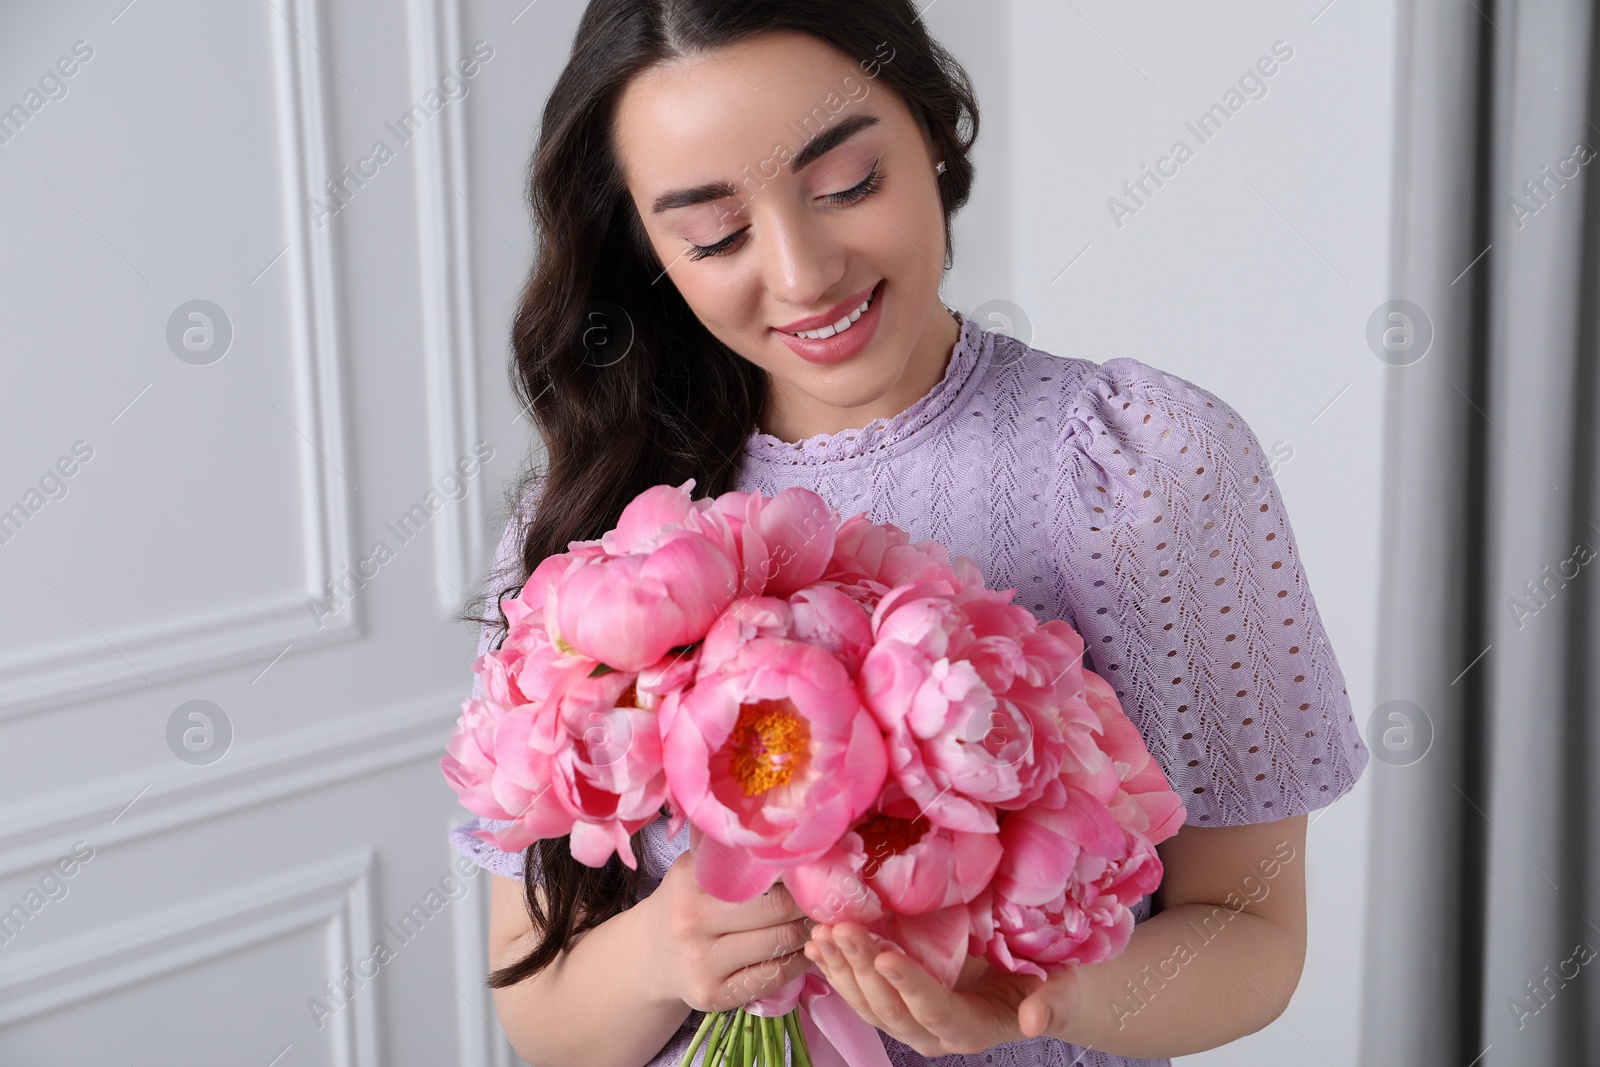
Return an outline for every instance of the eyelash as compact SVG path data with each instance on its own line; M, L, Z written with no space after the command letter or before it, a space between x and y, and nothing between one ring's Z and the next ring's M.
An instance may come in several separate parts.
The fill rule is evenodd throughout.
M883 175L876 161L870 173L862 182L848 190L825 195L823 199L840 206L853 206L878 191L882 183ZM746 229L740 229L712 246L699 246L691 243L688 255L691 260L699 260L704 258L725 255L731 251L733 243Z

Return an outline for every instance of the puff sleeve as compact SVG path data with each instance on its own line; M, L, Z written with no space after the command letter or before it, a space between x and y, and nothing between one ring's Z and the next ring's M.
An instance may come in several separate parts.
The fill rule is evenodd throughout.
M1233 408L1195 384L1132 359L1114 359L1092 369L1065 395L1058 461L1050 478L1048 523L1070 620L1086 640L1085 664L1113 684L1125 710L1186 805L1188 825L1221 826L1277 820L1327 805L1350 790L1368 762L1339 665L1321 621L1268 460L1252 430Z
M474 836L473 831L484 828L497 829L506 826L510 822L475 817L451 829L449 838L452 845L479 866L490 871L519 881L524 878L524 854L504 852L493 845ZM494 562L485 586L492 594L515 578L520 566L519 557L522 538L542 484L537 482L507 523L497 545ZM490 649L492 628L486 624L481 630L474 661ZM475 674L470 698L477 699L483 695L482 679Z

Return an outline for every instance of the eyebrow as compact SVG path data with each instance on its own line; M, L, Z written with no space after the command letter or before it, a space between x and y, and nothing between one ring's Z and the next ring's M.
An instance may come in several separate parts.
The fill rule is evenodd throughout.
M880 120L874 115L857 113L813 137L793 155L788 165L791 174L797 173L862 130L877 124ZM735 185L724 181L713 181L695 187L672 191L657 197L652 206L652 214L658 214L669 210L711 202L736 195Z

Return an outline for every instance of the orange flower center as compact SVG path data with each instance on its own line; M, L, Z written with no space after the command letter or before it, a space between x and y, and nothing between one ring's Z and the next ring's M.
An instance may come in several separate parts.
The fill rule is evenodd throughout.
M747 797L757 796L775 787L787 784L796 774L809 748L809 727L787 698L741 705L738 719L728 739L731 774Z
M870 880L887 859L904 853L923 838L931 828L930 820L920 815L910 820L888 816L882 813L875 813L852 828L862 837L867 858L862 876Z

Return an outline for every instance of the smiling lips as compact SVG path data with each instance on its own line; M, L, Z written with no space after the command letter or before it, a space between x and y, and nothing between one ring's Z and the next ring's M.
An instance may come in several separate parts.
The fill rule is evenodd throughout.
M841 361L861 350L871 339L881 316L880 312L882 280L872 288L845 300L825 314L802 319L774 329L780 340L798 355L810 362L824 364Z

